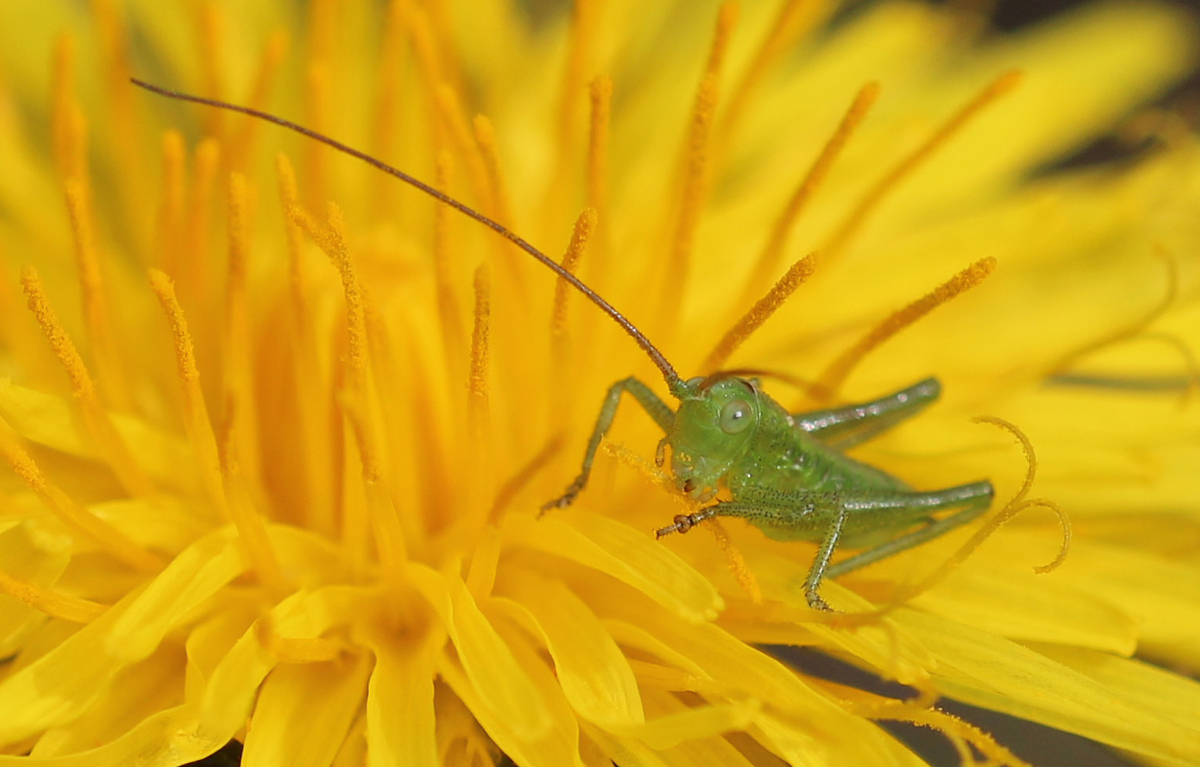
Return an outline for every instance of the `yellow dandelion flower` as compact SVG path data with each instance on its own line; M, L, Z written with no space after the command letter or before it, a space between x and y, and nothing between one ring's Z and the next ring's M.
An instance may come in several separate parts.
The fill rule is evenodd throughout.
M1200 420L1190 396L1196 380L1198 146L1172 115L1144 110L1134 128L1157 145L1134 163L1051 173L1038 170L1116 123L1194 63L1191 24L1168 6L1108 2L1020 34L989 38L948 10L899 1L839 8L816 0L743 3L584 1L533 16L517 2L184 3L0 3L0 265L0 600L0 765L179 766L241 741L243 765L700 765L914 765L922 761L878 723L904 721L943 732L964 762L1027 763L941 706L942 696L1081 735L1156 764L1194 764L1200 756L1200 567ZM540 512L574 477L607 386L632 374L666 398L653 363L611 320L518 247L423 194L321 145L238 113L171 102L133 88L129 76L286 115L411 173L539 245L630 318L684 377L748 369L788 412L827 411L937 377L942 397L916 419L908 406L821 439L914 488L995 487L991 516L921 543L864 555L837 550L819 592L834 612L804 594L818 544L774 541L739 521L701 521L694 498L730 488L689 486L654 421L624 402L573 505ZM800 671L761 647L798 646L909 686L909 697L890 697ZM872 517L863 548L908 533ZM1071 553L1062 561L1059 508L1071 518ZM938 388L909 388L926 405ZM853 481L885 481L865 467Z

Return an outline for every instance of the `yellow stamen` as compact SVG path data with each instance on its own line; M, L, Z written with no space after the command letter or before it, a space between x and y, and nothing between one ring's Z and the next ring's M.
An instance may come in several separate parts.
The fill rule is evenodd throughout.
M47 380L48 376L53 376L55 367L44 353L45 348L24 326L25 317L18 312L19 301L12 284L6 279L0 279L0 340L10 359L19 360L21 368L26 371L31 380ZM10 254L0 251L0 263L12 263Z
M1026 460L1027 470L1022 486L1009 502L982 525L949 557L925 577L916 583L901 588L892 597L888 604L867 614L874 617L881 616L900 606L913 597L930 589L942 580L955 568L962 564L982 543L1016 515L1030 508L1041 507L1053 511L1058 519L1062 534L1059 552L1050 563L1033 567L1034 571L1039 574L1048 573L1062 564L1067 556L1072 535L1070 519L1056 503L1045 499L1024 500L1034 481L1037 463L1031 443L1019 428L1010 422L994 417L978 417L974 422L994 425L1007 431L1018 440Z
M471 360L468 384L469 399L468 397L469 418L473 424L472 435L479 435L487 432L484 428L487 415L489 394L488 378L489 372L489 346L491 303L491 285L489 271L484 263L476 269L474 281L475 296L474 321L472 335Z
M327 62L335 53L333 38L335 32L339 27L335 13L338 3L334 0L315 0L309 4L309 12L305 32L305 37L308 46L305 55L305 60Z
M238 412L234 395L230 392L225 403L226 417L222 425L219 443L219 456L226 499L231 517L239 535L239 540L251 569L255 571L264 587L272 593L281 596L287 593L288 585L267 534L265 520L254 504L239 463L236 446L236 435L245 419L236 418Z
M385 502L370 508L389 511L398 518L403 536L399 559L403 559L405 548L419 550L429 544L427 533L444 525L447 517L453 516L447 509L453 502L446 488L453 485L457 469L446 466L441 423L435 426L439 414L431 414L426 407L411 407L412 398L409 392L418 391L427 384L414 384L404 392L397 383L404 380L410 369L405 360L395 355L395 339L389 336L389 323L382 313L369 302L364 306L374 391L387 393L370 401L376 413L371 421L351 426L359 431L360 453L365 450L364 475L380 477L389 494ZM380 434L396 435L407 431L428 436L425 454L388 454L389 440L378 438ZM404 514L399 514L393 508L400 498L404 504ZM416 494L408 491L414 483L418 489ZM363 438L371 440L365 448L362 443Z
M44 505L72 534L91 541L113 557L138 570L153 572L161 569L164 565L163 560L145 549L124 534L71 499L65 492L46 480L32 458L7 431L0 429L0 455Z
M28 306L46 335L52 349L63 365L70 379L74 395L81 399L95 397L95 387L77 350L50 307L39 276L33 267L27 265L22 272L22 282L28 301Z
M726 557L728 566L733 576L754 604L759 604L763 601L761 589L755 577L746 564L745 560L741 553L732 543L726 530L716 517L707 519L703 526L710 532Z
M387 8L378 66L379 80L376 100L372 138L376 156L387 161L392 157L399 131L397 118L401 108L400 102L402 86L399 77L406 67L404 56L404 32L409 23L407 19L407 2L403 0L390 0ZM393 202L399 185L384 174L372 174L373 191L371 195L376 216L380 216L393 209Z
M453 267L454 261L450 237L451 228L451 216L458 213L439 203L434 204L433 260L438 311L448 358L452 366L460 365L463 358L463 344L466 337L462 324ZM453 168L452 155L447 151L438 152L435 187L448 194Z
M747 283L743 303L749 301L774 271L796 221L828 174L838 156L856 129L862 122L877 98L880 90L878 84L873 82L867 84L860 90L834 133L815 160L774 225L770 235Z
M474 278L475 303L468 380L467 425L468 433L468 460L474 476L466 500L466 506L470 511L469 534L473 536L490 512L489 498L494 468L492 457L492 430L490 426L489 374L490 370L491 281L489 266L484 262L477 267Z
M434 32L427 14L421 8L413 8L408 18L408 26L416 61L420 71L419 82L434 89L448 80L438 53ZM431 90L430 95L435 95Z
M1025 434L1014 424L998 417L983 416L973 419L974 422L990 424L1006 430L1016 438L1021 446L1027 465L1026 476L1020 489L1008 505L1013 510L1000 514L988 522L991 527L987 534L994 530L1021 510L1035 505L1050 509L1056 513L1062 529L1062 538L1059 552L1049 564L1034 567L1035 572L1042 574L1050 572L1060 566L1067 556L1072 535L1072 531L1069 518L1055 503L1044 500L1038 500L1021 503L1032 487L1036 475L1037 461L1032 444ZM963 559L970 552L962 553Z
M232 173L230 177L227 230L229 255L227 281L227 303L232 313L237 312L242 316L230 316L229 325L236 325L235 321L244 323L244 309L248 239L248 194L246 178L241 173ZM236 337L246 329L242 327L230 331L229 343L244 342L244 338ZM244 344L238 351L245 351Z
M220 69L220 63L224 58L220 49L223 21L219 8L213 0L206 0L197 7L197 18L200 70L202 92L210 98L221 99L224 91ZM204 110L203 116L206 135L222 136L226 117L225 110Z
M486 163L481 156L478 145L462 114L459 99L455 91L444 83L435 88L433 95L436 108L436 115L443 135L449 138L452 149L465 160L468 173L468 179L478 198L482 201L484 211L492 216L499 217L495 195Z
M986 107L1004 94L1012 90L1020 82L1021 74L1015 71L1004 74L994 81L945 123L924 143L897 164L865 194L843 223L830 238L824 250L830 258L838 256L850 238L859 231L869 216L887 196L909 175Z
M785 274L725 335L708 355L701 367L702 372L718 370L722 367L737 348L773 314L816 269L818 257L815 251L798 260Z
M173 282L167 275L155 268L149 271L151 286L167 316L174 338L178 374L183 384L184 423L200 469L202 481L221 518L226 520L230 518L221 477L219 455L199 380L199 373L195 361L193 341L182 309L177 299Z
M55 158L60 175L64 178L87 179L87 161L86 124L82 111L71 95L74 70L74 46L72 38L64 34L58 39L55 51L52 88L53 92L52 133Z
M342 281L347 313L347 370L349 374L349 387L356 399L363 402L366 394L367 346L362 290L351 263L345 230L344 216L337 204L329 203L326 226L319 225L300 205L293 205L288 208L289 217L303 229L329 258L338 271Z
M276 31L269 36L249 95L245 101L246 106L260 110L264 109L272 86L276 79L288 48L288 35L282 31ZM262 121L245 114L230 143L229 155L231 168L244 169L253 153L253 144L258 133L262 128Z
M831 396L838 390L848 375L868 353L896 334L933 310L965 291L978 285L991 274L996 265L996 259L989 257L977 261L931 292L901 309L894 312L877 325L857 343L832 362L818 379L818 389L826 392Z
M1014 512L1014 514L1027 508L1036 507L1046 508L1054 512L1058 520L1062 533L1059 553L1047 564L1034 566L1033 570L1037 574L1046 574L1056 569L1064 563L1069 552L1073 532L1070 519L1066 512L1055 503L1045 499L1036 499L1027 502Z
M611 442L607 439L603 439L601 443L601 449L603 453L635 471L652 484L668 493L673 500L690 513L697 509L697 505L690 501L687 497L675 492L673 479L668 473L645 459L642 455L630 450L622 444Z
M481 145L489 139L485 137L477 143L463 118L456 93L448 86L443 84L435 89L434 98L440 131L448 137L455 152L465 159L469 180L478 198L482 201L481 208L485 213L503 223L508 220L501 206L499 195L499 168L494 156L492 168L482 154L489 151ZM504 264L506 273L512 277L512 288L519 289L523 284L518 278L520 257L502 238L492 237L487 240L495 251L498 261ZM494 134L490 139L494 153ZM490 123L483 122L490 130Z
M558 117L554 135L552 172L545 189L543 212L544 220L550 221L559 220L565 207L571 205L570 195L564 195L563 190L572 188L577 178L580 136L578 129L582 111L585 79L593 72L597 29L598 3L594 0L576 0L572 5L571 25L557 108Z
M556 280L556 284L550 324L551 369L554 380L549 382L551 396L547 398L551 423L561 418L561 414L574 411L573 399L577 377L577 367L571 358L571 337L567 329L568 300L573 289L561 277ZM576 220L568 247L560 265L568 272L575 275L580 260L596 227L596 212L587 207Z
M609 134L611 114L612 82L608 76L597 76L589 85L590 114L587 159L586 182L586 195L588 207L595 209L602 227L606 229L608 193L607 183Z
M991 736L972 725L946 712L936 709L920 709L915 706L907 706L908 712L885 716L878 718L896 721L904 721L923 726L942 732L955 745L961 764L979 763L971 749L972 747L985 757L986 764L1014 767L1032 767L1029 763L1021 759L995 741Z
M128 52L134 49L126 32L128 26L117 9L115 0L92 0L89 4L94 21L90 25L98 33L103 61L104 98L99 103L108 109L107 121L110 128L106 131L113 145L113 167L120 168L122 183L109 186L119 199L112 207L120 207L127 225L122 230L133 240L132 247L143 267L149 265L152 254L151 231L145 227L143 218L147 200L152 198L152 166L145 162L145 132L134 107L135 89L130 87L129 78L132 74Z
M572 7L572 19L570 37L559 108L558 143L560 158L569 155L568 148L574 140L578 98L594 54L598 8L597 0L576 0Z
M746 111L751 97L764 76L776 63L780 56L789 50L795 41L805 36L825 14L831 5L827 0L788 0L779 9L762 42L737 85L731 92L728 104L723 111L720 127L720 142L726 147L734 137L739 119Z
M586 205L597 212L597 225L590 248L593 254L589 261L591 274L599 275L604 273L605 258L610 252L610 227L607 213L609 209L608 168L612 90L612 80L608 77L600 74L589 83L589 99L590 107L585 179L585 191ZM602 319L599 312L587 312L581 320L585 328L585 334L589 334Z
M457 28L452 12L445 0L426 0L424 5L428 13L430 36L438 62L441 75L435 82L445 82L457 93L463 93L464 81L463 66L454 42L459 39Z
M486 171L489 191L495 216L499 222L511 225L513 222L512 210L505 187L499 159L499 151L494 127L489 119L482 115L476 115L473 120L474 137Z
M58 618L75 623L88 623L99 617L107 610L108 606L88 600L73 597L20 580L11 577L0 571L0 592L12 597L51 617Z
M212 271L209 266L210 239L213 228L210 222L213 193L220 157L219 145L214 139L206 138L201 141L196 150L195 165L190 193L185 240L178 244L185 260L179 267L179 272L190 295L197 305L205 305L210 290L209 277Z
M340 208L332 202L327 205L327 219L325 225L318 224L299 204L288 207L288 216L305 230L338 270L342 283L347 315L346 357L344 393L340 398L342 410L354 433L363 467L367 506L364 512L358 503L348 499L342 508L341 535L346 545L356 552L364 552L368 544L368 522L374 522L378 534L382 525L390 526L395 513L379 482L378 464L368 398L368 380L369 350L362 287L351 261L344 217ZM399 538L388 533L380 545L388 548L380 554L389 558L384 565L391 568L403 561L403 544Z
M221 348L226 396L243 403L254 401L249 364L251 358L246 289L247 253L249 237L249 204L246 178L240 174L232 173L230 180L227 229L229 257L226 290L226 311L225 338ZM249 475L259 475L257 459L259 455L257 425L254 419L244 419L237 430L239 455L250 457Z
M85 183L75 178L67 178L65 182L65 193L70 222L74 236L77 268L80 276L85 324L88 332L93 359L107 400L120 409L128 404L128 387L124 385L110 321L108 304L104 294L102 277L91 223L93 218Z
M288 285L291 343L294 354L295 373L292 379L296 386L295 396L298 412L297 425L303 445L301 453L305 469L295 481L307 483L307 491L299 494L299 522L307 522L307 527L332 538L336 530L333 514L333 481L330 467L335 463L329 453L329 445L333 443L327 432L330 422L325 398L311 391L321 379L311 307L309 301L309 283L304 264L300 229L290 216L283 219L288 257ZM280 197L285 211L299 205L294 171L286 157L281 154L276 157Z
M288 258L289 293L291 306L296 325L294 329L297 344L312 339L311 310L308 300L308 279L304 265L300 228L290 215L284 221ZM289 211L300 206L294 170L286 156L280 153L276 159L276 164L280 197L285 211ZM315 377L316 368L306 371Z
M1016 503L1022 501L1031 489L1036 475L1037 461L1032 444L1026 436L1017 426L1003 419L991 416L979 416L971 420L976 423L991 424L1007 431L1017 439L1020 445L1027 464L1026 475L1020 488L1010 503Z
M182 136L172 129L163 134L162 144L164 171L161 209L158 218L156 258L163 269L170 273L179 273L180 254L183 247L186 185L186 154Z
M325 59L317 59L309 66L306 79L307 87L305 98L306 122L313 129L324 134L329 134L330 118L330 80ZM306 184L307 195L310 205L315 207L328 198L328 170L327 159L330 151L318 141L304 142L306 150L305 154ZM314 17L318 11L314 8Z
M124 107L132 103L133 90L129 88L128 76L129 68L126 54L128 44L125 31L113 0L92 0L89 5L93 11L97 29L104 48L105 59L109 66L109 76L110 96L122 104L118 112L123 111ZM121 87L111 87L117 85Z
M1187 342L1178 336L1163 332L1145 332L1136 337L1143 339L1159 341L1171 347L1181 358L1184 368L1184 372L1181 378L1177 378L1178 387L1181 391L1180 407L1184 408L1188 405L1191 398L1200 387L1200 362Z
M1121 327L1108 332L1097 339L1069 353L1049 366L1048 376L1060 373L1090 353L1132 338L1155 338L1166 343L1179 352L1187 369L1183 391L1184 403L1200 382L1197 362L1189 346L1178 338L1165 334L1146 332L1177 301L1179 293L1179 269L1177 260L1167 251L1158 246L1153 252L1163 263L1166 273L1166 285L1162 298L1142 316Z
M63 365L71 382L73 393L80 402L84 422L99 450L127 491L134 496L147 496L154 493L154 487L117 432L96 393L94 384L81 357L53 311L36 270L28 266L22 272L22 281L29 308L46 336L53 351Z
M380 458L373 432L361 408L349 398L343 398L341 403L355 440L361 464L361 473L369 517L382 569L394 583L402 578L401 568L407 557L404 533L401 526L400 517L389 493L382 472Z
M721 5L709 58L697 92L689 125L685 151L683 191L666 274L668 289L664 293L663 309L676 312L681 303L676 298L685 285L697 227L707 190L709 136L713 117L718 101L720 72L727 46L737 19L738 9L736 3L729 2Z
M575 222L567 250L560 265L569 273L574 274L597 223L597 215L594 209L586 208L579 216ZM552 312L551 327L552 338L561 340L566 331L567 302L573 288L560 276L556 282L556 286ZM561 368L563 349L556 353L557 359L554 367Z
M940 696L926 673L919 672L915 674L910 672L905 679L904 684L916 689L916 695L902 700L889 698L831 682L825 682L821 685L835 694L846 708L857 716L872 719L890 719L898 717L902 718L912 711L923 711L934 705ZM896 626L890 623L879 623L877 629L886 632L889 648L895 644L894 640L897 636Z

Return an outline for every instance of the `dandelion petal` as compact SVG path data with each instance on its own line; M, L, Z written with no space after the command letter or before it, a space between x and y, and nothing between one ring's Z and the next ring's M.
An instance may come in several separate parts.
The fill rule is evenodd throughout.
M368 767L403 767L407 765L431 765L437 763L433 673L432 663L413 648L383 644L375 647L375 667L371 674L367 696Z
M351 724L360 707L371 665L369 654L361 654L331 662L283 665L277 668L263 684L247 736L242 761L244 767L275 767L282 764L291 767L328 767L342 745Z
M710 581L688 565L667 547L653 539L649 532L643 533L617 521L600 516L571 510L554 514L538 521L529 520L514 525L523 545L560 556L564 556L613 576L644 593L685 620L696 622L712 620L724 607L723 601Z
M927 614L901 610L895 618L940 657L934 681L941 692L956 699L1082 735L1113 746L1162 759L1192 758L1200 751L1200 733L1152 711L1129 697L1123 689L1110 686L1034 651L969 626Z
M514 658L510 649L481 611L461 580L451 580L428 568L418 565L409 565L409 575L413 583L438 611L451 637L466 675L484 705L496 712L503 712L510 727L524 738L535 739L545 734L551 723L543 699Z
M628 661L616 643L584 602L560 583L543 579L514 578L514 595L518 601L503 600L544 636L565 695L581 718L609 727L631 726L645 721L636 681Z
M202 539L180 555L142 591L133 595L0 684L0 738L11 741L72 720L83 712L121 669L151 654L165 635L193 609L242 572L241 552L227 534L218 533Z

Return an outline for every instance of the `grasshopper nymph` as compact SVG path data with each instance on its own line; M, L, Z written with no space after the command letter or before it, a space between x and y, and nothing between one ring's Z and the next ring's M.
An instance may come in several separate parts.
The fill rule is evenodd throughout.
M830 610L818 593L821 579L835 577L926 542L978 517L989 507L994 492L990 481L980 481L935 491L916 491L888 473L844 455L844 450L876 436L931 404L940 394L940 384L932 377L874 401L792 415L761 390L758 379L720 372L703 378L682 379L662 354L629 320L572 274L504 226L421 181L362 152L282 118L246 107L167 90L133 79L134 84L164 96L243 113L284 127L359 159L416 188L498 233L571 284L626 331L660 370L670 395L680 402L675 411L637 378L626 378L609 388L584 455L582 470L563 495L543 508L566 507L585 488L599 444L612 424L622 393L629 393L665 432L658 454L661 463L666 446L671 449L671 471L678 491L701 503L711 501L722 487L728 489L731 500L719 500L692 514L675 516L672 524L657 530L657 537L686 532L704 520L719 516L742 517L773 539L812 541L819 547L804 584L805 597L812 608ZM863 550L832 565L830 559L838 546Z

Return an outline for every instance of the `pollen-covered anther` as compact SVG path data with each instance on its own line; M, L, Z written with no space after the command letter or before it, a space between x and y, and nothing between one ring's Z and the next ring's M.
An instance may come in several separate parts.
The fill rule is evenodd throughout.
M746 288L742 303L752 300L773 272L784 250L795 224L828 175L838 157L877 99L880 91L879 83L869 82L861 88L835 131L812 164L772 227L771 233L746 284Z
M994 270L997 263L995 258L987 257L975 262L932 291L899 310L895 310L831 363L818 379L817 390L831 394L836 393L849 374L867 354L904 329L942 305L964 292L982 283Z
M127 490L134 496L146 496L154 493L154 486L130 452L128 447L113 425L84 362L51 306L37 271L31 265L23 268L21 280L27 299L27 304L69 377L74 395L79 400L84 422L104 457Z
M720 369L734 352L785 303L798 287L806 281L815 271L818 264L818 253L812 252L795 262L779 280L719 341L702 364L701 370L714 371Z
M953 115L923 143L893 166L860 200L841 225L824 244L823 249L831 258L841 255L846 244L859 230L884 199L898 187L900 183L919 167L989 105L1016 87L1023 77L1020 71L1010 71L998 77Z
M89 541L115 558L135 569L145 571L156 571L164 566L163 560L140 545L135 541L73 500L61 489L47 480L32 457L17 441L15 437L0 428L0 456L23 481L29 489L58 520L74 535Z

